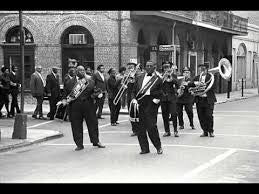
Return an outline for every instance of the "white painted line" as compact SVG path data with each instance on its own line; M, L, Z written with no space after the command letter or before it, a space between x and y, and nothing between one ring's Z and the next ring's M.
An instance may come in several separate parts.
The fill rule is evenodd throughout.
M246 111L242 110L240 111L212 111L215 113L222 113L220 112L227 113L259 113L259 111Z
M231 155L236 152L236 149L229 149L229 150L220 155L219 155L213 159L208 162L205 163L192 170L184 175L180 178L180 182L186 182L186 180L187 180L194 177L195 176L196 176L201 172L210 167L211 167L216 164L220 162L225 159Z
M227 117L225 116L234 117L243 117L241 118L248 117L253 117L251 118L259 117L259 115L244 115L230 114L229 115L223 114L217 114L213 116L216 117Z
M207 146L198 146L194 145L174 144L162 144L162 147L179 147L196 148L212 149L225 150L231 150L233 149L237 151L254 152L259 153L259 150L246 149L238 148L219 147ZM139 144L129 143L104 143L104 145L109 146L139 146ZM51 146L75 146L75 144L73 143L61 144L63 143L44 143L44 145ZM92 144L83 144L86 146L92 146Z
M53 122L55 120L50 120L52 121L48 121L41 123L31 126L27 127L28 128L32 128L40 126L46 124Z

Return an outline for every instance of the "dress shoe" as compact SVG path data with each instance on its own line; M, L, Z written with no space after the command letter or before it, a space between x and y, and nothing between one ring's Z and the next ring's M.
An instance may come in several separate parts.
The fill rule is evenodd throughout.
M117 126L119 123L120 122L116 122Z
M105 148L104 144L103 146L99 141L98 143L94 143L93 146L97 146L99 148Z
M54 117L50 117L49 121L50 120L54 120Z
M133 136L137 136L137 134L133 132L130 136L133 137Z
M191 129L195 130L195 127L193 126L191 126Z
M37 119L37 115L32 115L33 118Z
M162 154L163 152L162 148L158 148L160 149L157 149L157 154Z
M111 123L111 126L116 126L118 124L114 123Z
M83 147L85 146L81 146L76 148L75 147L75 151L79 151L85 148Z
M180 131L181 130L184 129L184 126L179 126Z
M179 137L177 130L175 133L174 131L174 136L177 137Z
M212 133L214 132L209 132L209 137L214 137L216 136Z
M163 135L163 137L166 137L171 135L171 133L169 132L165 132Z
M43 120L47 120L48 119L42 116L41 116L37 119Z
M150 151L142 151L138 154L145 154L150 153Z
M199 136L201 137L207 137L208 135L208 133L204 133Z

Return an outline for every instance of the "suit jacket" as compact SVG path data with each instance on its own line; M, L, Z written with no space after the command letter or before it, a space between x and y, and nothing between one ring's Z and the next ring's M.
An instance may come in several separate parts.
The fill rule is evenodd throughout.
M114 99L116 96L119 90L121 82L121 80L117 80L115 79L117 78L113 77L110 76L107 81L107 85L108 97L110 99Z
M178 87L179 89L179 85L177 79L174 79L170 82L164 81L162 84L162 89L163 93L162 91L161 102L169 101L174 102L175 102L177 97L176 98L177 94L177 92L176 94Z
M60 95L60 90L59 77L60 76L56 75L57 77L54 76L53 73L51 73L47 75L46 80L46 92L51 94L51 97L54 98L58 98Z
M209 105L210 104L215 104L213 103L217 102L216 96L215 95L215 91L216 87L215 82L214 83L209 91L207 92L206 93ZM200 75L199 75L195 77L192 82L191 81L188 85L192 87L195 87L194 81L199 81L200 77ZM210 80L211 76L209 73L207 73L205 78L205 82L208 82ZM194 100L196 103L199 102L199 98L200 98L199 96L195 96L195 99ZM209 84L210 83L207 83L207 87Z
M95 84L96 88L100 88L103 93L107 90L106 86L106 82L107 82L105 77L104 76L104 80L103 80L98 72L97 72L92 75L93 79L95 82Z
M150 88L150 98L148 98L153 100L154 98L159 99L161 99L162 91L162 78L158 75L155 72L155 78L158 78L157 82ZM135 98L137 94L142 87L142 85L145 75L145 73L142 74L136 77L135 83L133 89L133 97ZM141 104L142 100L140 100L139 104ZM144 99L143 97L142 99Z
M195 96L191 95L191 93L187 90L191 87L187 85L188 86L185 86L184 92L182 96L181 97L177 97L177 103L193 103L194 101L194 97ZM189 77L186 81L190 83L192 81Z
M44 84L41 79L37 72L34 72L31 76L30 84L30 88L31 90L32 96L44 96Z
M9 74L7 75L2 75L4 74L0 75L0 82L2 86L0 89L3 93L8 93L9 95L10 89L10 79Z
M18 84L15 86L10 85L10 92L14 94L18 94L19 92L19 88L20 80L18 78L18 74L16 73L15 75L12 73L9 74L10 80L11 81L13 81L11 82Z

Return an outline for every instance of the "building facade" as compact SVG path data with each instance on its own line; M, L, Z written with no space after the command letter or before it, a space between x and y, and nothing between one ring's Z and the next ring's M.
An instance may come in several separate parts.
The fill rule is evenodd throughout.
M233 52L232 45L233 35L247 35L247 20L227 12L211 11L23 11L23 23L25 35L25 88L29 90L29 82L30 76L34 71L35 65L43 65L43 74L45 77L53 65L61 67L61 80L67 72L69 61L76 60L78 64L91 67L94 71L98 65L103 64L107 72L110 67L114 67L117 69L121 66L125 65L132 59L137 59L138 62L144 65L147 60L151 60L157 63L158 71L160 71L162 62L167 60L171 61L177 65L180 73L183 68L187 66L191 68L193 76L198 74L198 64L208 61L210 62L210 68L217 67L219 60L223 57L228 57L231 61ZM18 12L12 11L0 11L0 64L7 66L15 64L19 66L19 23ZM217 91L219 93L227 91L227 81L223 80L220 75L216 75ZM234 24L234 19L239 22Z

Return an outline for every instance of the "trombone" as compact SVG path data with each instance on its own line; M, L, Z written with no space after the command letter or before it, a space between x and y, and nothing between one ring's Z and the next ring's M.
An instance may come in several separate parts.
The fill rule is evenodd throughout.
M132 82L132 80L133 80L136 73L140 66L140 64L138 64L135 68L135 69L129 71L129 72L125 78L124 76L122 83L121 83L122 85L119 90L114 99L113 102L114 105L117 105L121 98L127 88L128 83Z

